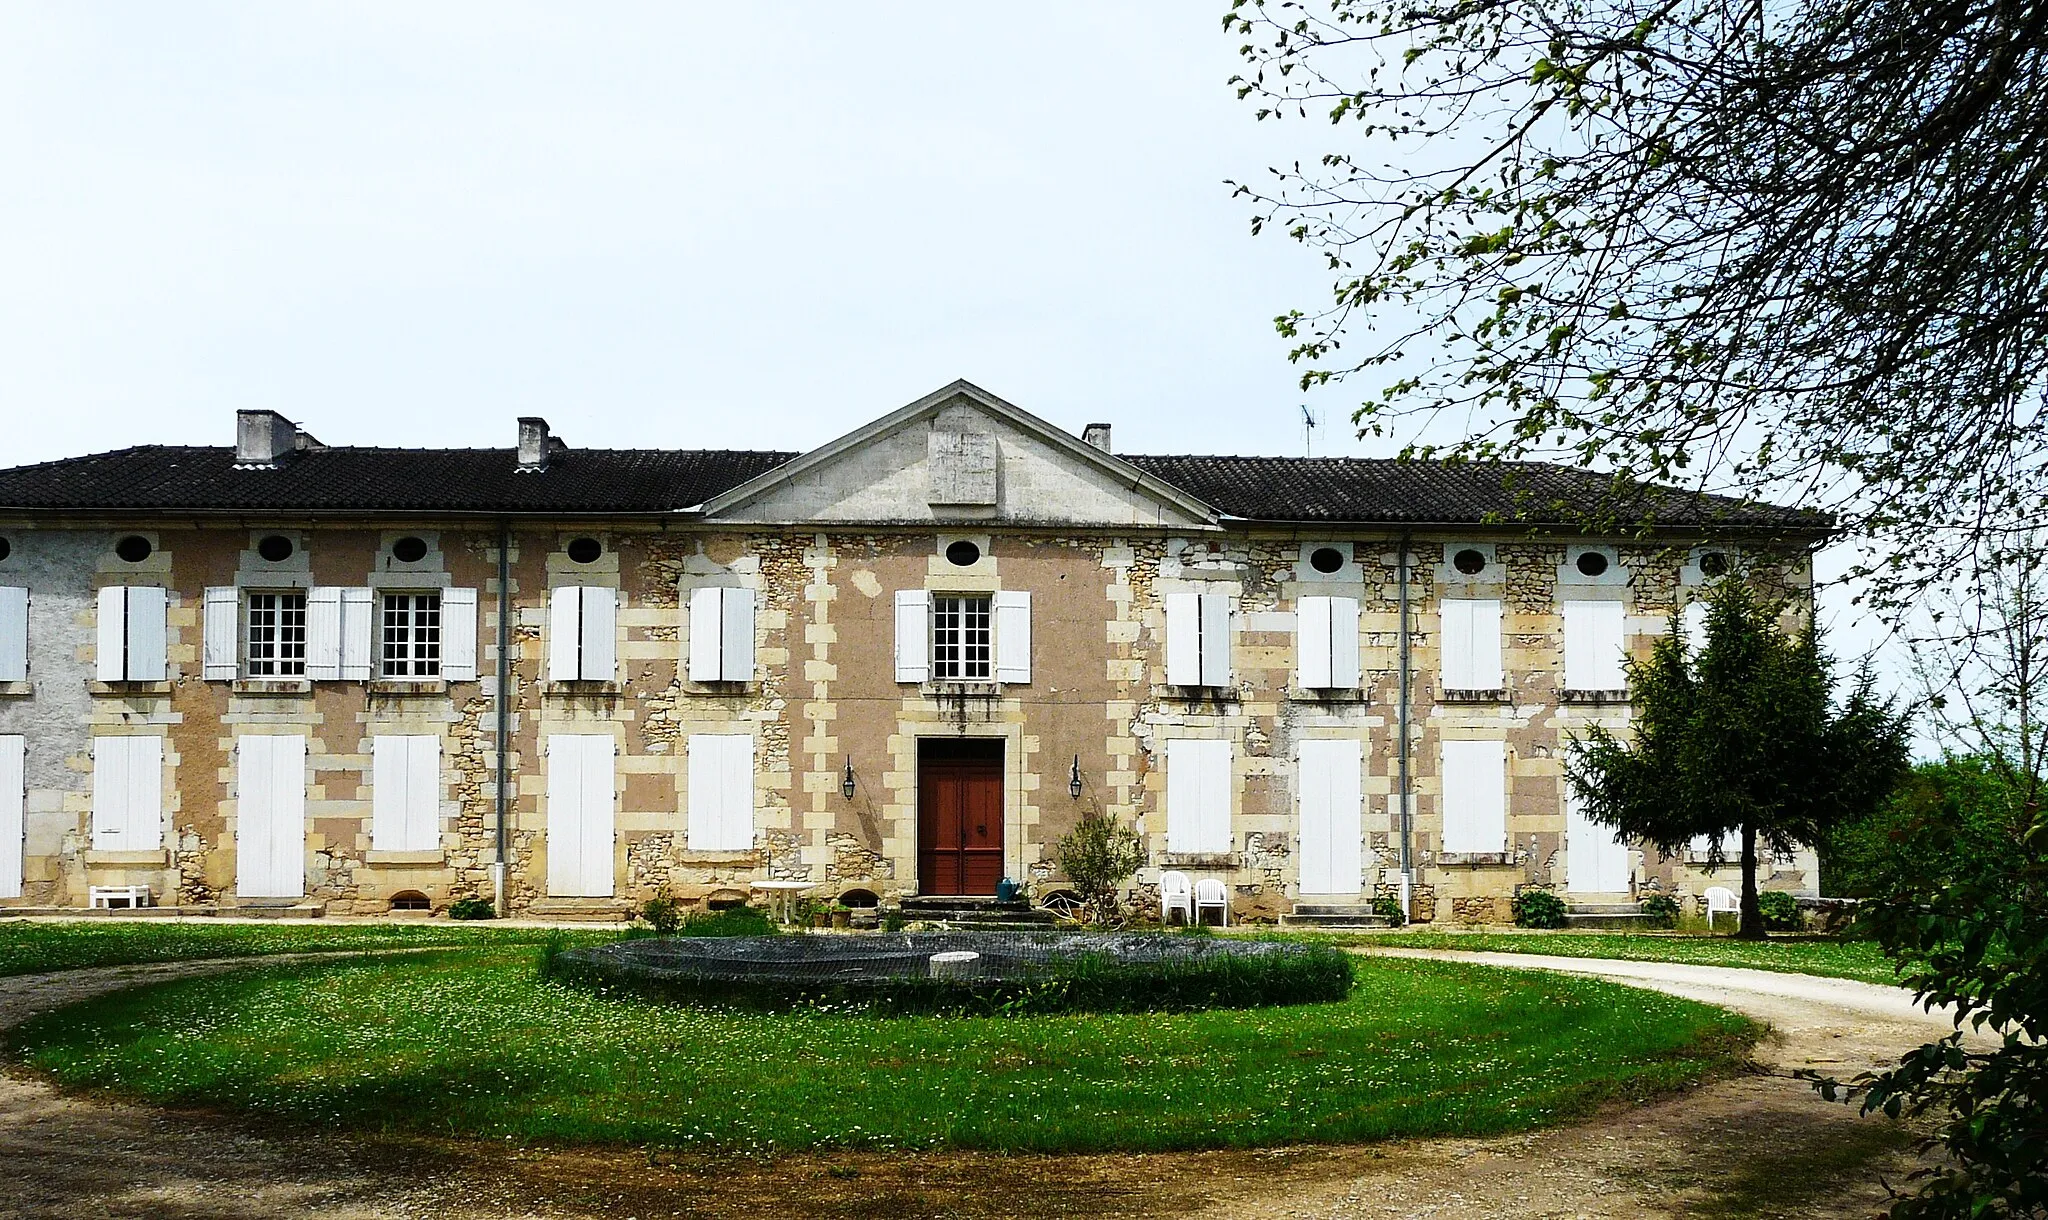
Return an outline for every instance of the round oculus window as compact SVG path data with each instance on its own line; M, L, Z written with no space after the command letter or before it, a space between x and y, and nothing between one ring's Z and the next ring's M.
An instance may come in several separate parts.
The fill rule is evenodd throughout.
M948 545L945 552L946 558L951 564L962 567L971 566L980 560L982 553L980 547L974 542L966 540L958 540Z
M1726 575L1729 569L1729 560L1726 553L1718 551L1709 551L1700 555L1698 562L1699 569L1703 576L1710 578L1716 578Z
M1575 567L1583 575L1589 577L1597 577L1606 573L1609 567L1609 561L1605 555L1596 551L1584 551L1576 558Z
M271 535L263 538L258 542L257 551L261 558L269 562L281 562L291 557L295 549L292 540L282 535Z
M153 553L153 545L145 538L138 535L130 535L119 540L115 547L115 553L122 560L131 563L138 563L148 558Z
M579 564L588 564L596 561L603 553L603 546L596 538L581 537L573 540L566 546L566 553L571 560Z
M4 561L8 557L11 552L11 543L5 538L0 536L0 561Z
M415 536L407 536L397 540L392 544L391 551L393 558L404 563L415 563L424 559L428 549L425 541Z
M1456 552L1453 558L1453 566L1459 572L1468 576L1480 574L1485 568L1487 561L1485 555L1477 549L1466 548Z
M1345 558L1338 548L1325 546L1314 549L1309 556L1310 566L1319 573L1328 574L1337 572L1344 566Z

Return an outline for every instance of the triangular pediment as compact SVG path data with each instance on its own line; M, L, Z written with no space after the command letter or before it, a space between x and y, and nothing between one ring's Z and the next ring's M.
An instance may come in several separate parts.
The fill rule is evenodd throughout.
M964 380L956 382L705 502L699 509L710 520L763 523L940 524L987 522L1026 525L1211 527L1218 513L1195 498Z

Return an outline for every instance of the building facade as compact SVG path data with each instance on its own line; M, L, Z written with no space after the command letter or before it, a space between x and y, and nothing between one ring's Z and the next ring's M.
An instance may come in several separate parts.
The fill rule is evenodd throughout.
M146 886L154 903L195 908L298 905L365 914L487 896L511 914L603 914L665 891L686 902L744 897L761 881L809 882L822 897L990 893L1007 877L1042 899L1062 889L1055 844L1083 815L1110 815L1138 828L1149 852L1137 898L1168 868L1226 881L1240 918L1402 894L1417 920L1502 922L1520 886L1611 902L1712 884L1696 860L1646 854L1576 815L1561 778L1562 755L1586 725L1628 725L1623 663L1687 616L1708 585L1730 573L1797 600L1824 527L1793 511L1676 494L1629 536L1590 536L1575 524L1606 480L1559 466L1437 468L1367 460L1114 456L1100 424L1076 437L961 381L809 453L574 450L525 419L516 451L327 448L273 412L241 412L236 447L144 447L0 472L0 907L84 907L95 888ZM1808 855L1776 864L1771 886L1813 893L1815 865Z

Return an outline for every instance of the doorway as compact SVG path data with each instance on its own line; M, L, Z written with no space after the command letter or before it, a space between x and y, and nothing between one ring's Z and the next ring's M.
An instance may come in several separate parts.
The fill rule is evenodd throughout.
M924 895L993 895L1004 872L1003 778L1004 744L1000 739L920 740L919 745L919 890Z
M1568 892L1580 894L1627 895L1631 890L1629 848L1611 828L1586 816L1576 795L1567 788L1564 801L1567 817L1566 857L1566 888Z

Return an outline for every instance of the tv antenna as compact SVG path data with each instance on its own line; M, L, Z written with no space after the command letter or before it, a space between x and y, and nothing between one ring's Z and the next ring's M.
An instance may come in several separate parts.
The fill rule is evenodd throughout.
M1304 427L1304 457L1312 456L1312 435L1318 421L1308 405L1304 404L1300 406Z

